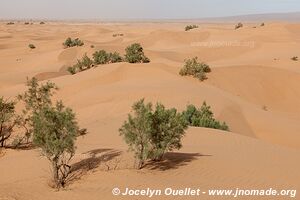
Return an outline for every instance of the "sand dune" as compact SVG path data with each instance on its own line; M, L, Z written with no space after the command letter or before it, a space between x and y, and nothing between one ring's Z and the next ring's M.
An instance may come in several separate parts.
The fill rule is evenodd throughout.
M116 199L110 192L115 187L131 187L135 188L198 187L205 190L212 189L258 188L299 189L300 145L300 87L299 62L291 61L291 57L300 56L299 41L300 26L296 24L270 23L263 27L252 28L254 24L245 24L245 28L234 31L234 24L203 24L197 29L185 33L183 23L83 24L66 24L53 22L42 26L38 25L25 26L20 24L10 26L0 25L0 96L13 97L25 90L24 83L27 77L36 77L40 80L51 80L61 87L56 96L76 111L80 125L87 128L90 133L77 141L77 153L72 163L78 168L78 175L64 191L56 192L48 187L50 169L48 161L40 155L37 149L22 151L2 150L0 158L0 198L24 200L36 199ZM132 102L144 97L148 101L159 101L170 107L175 107L182 111L188 103L192 103L200 106L204 100L211 105L217 119L228 122L231 132L225 132L202 128L190 128L183 142L184 149L168 154L165 161L159 165L148 164L142 171L132 170L133 158L119 134L118 130L131 108ZM90 57L94 51L102 49L124 53L124 48L134 42L141 42L152 62L148 64L134 64L122 63L103 65L72 76L66 73L66 68L87 52ZM179 76L178 72L184 59L197 56L211 66L212 71L208 76L208 80L201 82L192 78ZM81 38L85 43L84 47L62 48L62 43L68 36ZM28 47L29 42L34 44L38 47L32 51ZM125 35L120 37L113 37L117 32ZM107 165L117 169L107 171ZM156 199L172 199L174 198L160 197ZM214 199L212 196L204 199ZM219 199L230 199L223 197Z

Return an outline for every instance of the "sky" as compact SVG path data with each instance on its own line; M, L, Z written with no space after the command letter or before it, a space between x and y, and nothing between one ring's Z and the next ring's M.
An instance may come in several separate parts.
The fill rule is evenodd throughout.
M240 15L264 13L276 13L295 12L300 11L300 0L0 0L0 19L87 19L184 19L199 18L216 17Z

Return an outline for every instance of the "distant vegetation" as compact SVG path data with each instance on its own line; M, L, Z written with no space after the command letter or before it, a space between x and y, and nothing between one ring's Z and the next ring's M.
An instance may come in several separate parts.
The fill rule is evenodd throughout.
M114 53L107 52L104 50L99 50L101 51L96 51L93 55L94 63L98 65L100 64L104 64L113 63L122 62L123 60L123 59L118 52L114 52Z
M35 49L36 48L34 44L30 44L27 46L31 49Z
M30 23L29 22L25 22L24 25L29 25Z
M40 22L41 25L45 24L45 22L41 21L43 22Z
M185 31L188 31L192 29L198 28L198 26L196 25L189 25L185 27Z
M229 128L225 122L220 122L215 119L212 110L211 112L211 107L206 104L206 102L203 102L202 106L199 108L193 105L188 105L186 109L183 113L183 115L186 120L190 126L201 127L203 127L217 129L228 131L230 129Z
M235 27L235 29L238 29L243 27L243 24L242 23L238 23Z
M73 39L69 37L70 38L67 38L65 42L63 44L64 47L67 48L77 46L83 46L84 44L83 40L82 42L79 38L77 38L73 40Z
M126 48L125 60L130 63L149 63L150 61L150 59L144 55L144 52L142 46L138 43L134 43Z
M121 37L125 35L121 33L122 34L113 34L113 37Z
M265 26L265 23L263 23L259 26Z
M86 54L82 57L82 59L81 60L77 60L77 63L71 67L68 68L68 70L71 74L75 74L79 72L87 70L93 67L94 65L93 59L92 61Z
M121 136L123 136L125 141L128 145L130 150L135 153L136 163L136 168L139 169L143 168L147 160L158 161L162 160L166 152L171 151L175 149L180 149L182 146L181 140L185 133L185 130L188 128L186 120L183 118L182 114L177 112L176 108L167 109L161 104L157 103L154 110L153 105L150 103L145 104L143 99L133 104L132 108L133 110L133 115L129 114L127 119L119 130Z
M210 72L211 72L210 66L205 63L201 62L199 62L197 57L193 57L195 58L185 60L185 63L183 67L180 71L179 74L182 76L192 76L195 78L200 79L198 80L203 81L207 78L206 74Z
M14 25L16 23L12 22L8 22L7 25Z
M291 58L291 60L296 61L298 61L298 57L296 56L295 56Z

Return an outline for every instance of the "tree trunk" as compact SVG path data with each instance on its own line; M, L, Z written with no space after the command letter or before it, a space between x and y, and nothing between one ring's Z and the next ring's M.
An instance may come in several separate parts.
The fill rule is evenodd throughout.
M58 159L56 156L52 161L53 179L56 187L58 188L60 187L59 178L59 170L57 165Z

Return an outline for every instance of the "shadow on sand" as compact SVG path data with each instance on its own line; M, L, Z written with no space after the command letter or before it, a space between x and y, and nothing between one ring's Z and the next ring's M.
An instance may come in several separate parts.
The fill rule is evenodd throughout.
M144 168L146 169L155 170L163 170L161 171L172 169L176 169L182 166L184 166L202 156L212 156L210 155L205 155L198 153L184 153L172 152L168 152L170 153L166 153L163 160L158 162L151 161L146 164Z

